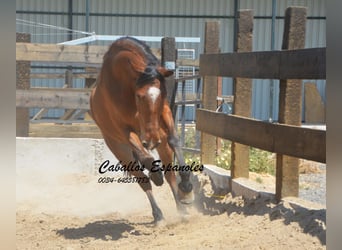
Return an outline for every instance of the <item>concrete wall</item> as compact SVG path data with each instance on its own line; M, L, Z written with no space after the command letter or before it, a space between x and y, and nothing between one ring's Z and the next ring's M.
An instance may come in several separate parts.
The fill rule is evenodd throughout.
M115 164L119 161L113 155L107 147L103 139L75 138L41 138L17 137L16 142L16 165L17 175L21 176L24 173L37 173L34 171L44 171L50 179L53 176L57 177L61 175L70 173L97 174L99 167L105 160L109 160L111 164ZM204 174L210 176L215 193L223 195L231 191L236 195L242 195L251 198L258 195L262 190L256 189L252 191L244 186L250 186L245 183L247 180L242 184L238 181L233 181L233 191L228 183L231 181L230 172L212 165L205 165ZM115 173L119 175L123 173L119 172Z
M71 138L31 138L17 137L16 142L16 167L18 172L23 168L41 168L45 169L53 174L54 171L59 172L78 172L96 174L100 165L106 160L110 160L110 164L116 164L118 161L109 150L105 144L103 139Z
M101 163L105 160L110 160L111 164L116 164L117 161L105 145L103 139L78 139L56 138L23 138L17 137L16 142L16 199L17 211L26 211L53 215L57 214L61 216L70 215L78 217L106 215L116 213L124 214L128 216L135 212L146 211L146 214L150 214L150 206L147 197L137 183L130 184L116 183L98 183L100 177L123 177L123 172L112 172L104 175L98 174L98 169ZM167 191L167 185L164 185Z

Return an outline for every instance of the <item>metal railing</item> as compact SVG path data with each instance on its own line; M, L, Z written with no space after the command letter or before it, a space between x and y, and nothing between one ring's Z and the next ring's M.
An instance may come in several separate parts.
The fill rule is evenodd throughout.
M200 108L202 103L201 96L202 83L200 75L196 74L197 75L188 76L174 79L176 83L174 88L178 89L179 84L181 87L180 93L178 91L177 95L173 106L171 107L173 115L174 120L177 128L180 127L180 141L182 149L185 151L193 153L200 153L200 136L198 132L196 132L195 140L196 148L186 147L185 136L186 138L186 106L193 105L195 109ZM190 80L196 80L195 87L195 93L186 93L186 82ZM178 114L179 119L177 119L177 112L180 111L180 114ZM178 97L180 95L180 98Z

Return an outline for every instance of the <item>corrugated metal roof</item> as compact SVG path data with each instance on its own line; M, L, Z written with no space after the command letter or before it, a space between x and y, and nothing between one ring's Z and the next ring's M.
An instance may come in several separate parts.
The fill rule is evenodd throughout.
M307 7L307 15L310 16L320 16L325 17L326 15L326 1L322 0L278 0L277 3L277 15L280 16L284 16L285 11L287 7L292 6L302 6Z
M41 0L19 0L17 1L16 2L16 8L17 10L34 11L38 11L36 10L43 11L67 11L68 7L68 0L51 1Z
M255 1L245 0L241 0L240 3L240 9L249 9L253 10L255 16L270 16L272 13L272 0L263 0Z

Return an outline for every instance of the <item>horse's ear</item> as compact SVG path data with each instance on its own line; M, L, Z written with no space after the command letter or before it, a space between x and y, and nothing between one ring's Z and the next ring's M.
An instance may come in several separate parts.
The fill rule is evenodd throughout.
M170 70L166 70L165 75L164 73L164 77L168 77L174 74L174 72Z
M159 73L165 77L165 78L170 76L173 75L174 72L170 70L165 69L164 67L160 67L158 70Z

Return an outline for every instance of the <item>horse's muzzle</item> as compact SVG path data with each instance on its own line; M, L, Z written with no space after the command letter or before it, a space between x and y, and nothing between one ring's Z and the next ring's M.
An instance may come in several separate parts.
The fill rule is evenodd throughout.
M153 143L152 140L148 141L144 140L142 140L142 143L143 147L149 150L152 150L159 146L161 144L161 140L159 140L161 139L157 140L157 142Z

